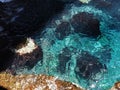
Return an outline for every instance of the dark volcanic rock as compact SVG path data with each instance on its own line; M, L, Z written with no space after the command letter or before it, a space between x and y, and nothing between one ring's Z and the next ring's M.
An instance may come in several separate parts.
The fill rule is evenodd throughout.
M79 13L73 16L71 20L71 23L74 29L75 34L76 33L80 33L84 34L89 37L98 37L98 35L101 35L100 28L99 27L100 23L98 19L96 19L94 15L86 12L82 12L80 13Z
M69 22L62 22L62 23L58 25L55 31L55 34L58 39L62 40L63 39L71 33L71 28Z
M3 2L5 3L0 2L0 47L1 51L0 49L1 57L0 60L1 68L3 68L4 64L5 64L9 61L9 57L13 57L12 56L9 52L13 52L10 50L13 50L21 43L25 42L27 36L32 36L36 31L40 31L41 32L40 28L42 28L45 24L52 16L60 11L64 8L64 3L62 1L52 0L13 0L9 2ZM38 58L39 54L36 53L40 50L35 50L34 53L33 58ZM23 59L29 60L27 59L29 55L25 55L24 57L27 57ZM27 61L27 65L33 63L28 62ZM4 54L7 54L6 55L6 57L3 57ZM21 58L23 58L22 57L18 57ZM3 55L2 52L4 53ZM31 55L33 54L29 54ZM24 65L23 63L22 65ZM4 59L1 59L2 58Z
M59 61L59 63L58 68L57 68L60 73L65 73L66 69L66 65L67 63L71 58L71 50L67 47L63 48L63 50L61 52L58 57Z
M107 68L103 65L101 65L103 64L99 62L99 59L94 56L90 55L88 52L84 51L82 51L80 55L77 59L77 64L76 65L75 72L78 76L83 77L89 79L90 79L98 73L101 72L101 71L106 69Z
M37 63L40 59L42 64L43 53L41 48L35 44L33 40L31 39L27 39L26 43L24 43L24 42L17 46L15 51L15 55L13 63L12 62L11 66L6 70L12 73L16 73L14 72L18 69L19 70L21 68L23 68L27 67L29 69L33 68L36 63Z

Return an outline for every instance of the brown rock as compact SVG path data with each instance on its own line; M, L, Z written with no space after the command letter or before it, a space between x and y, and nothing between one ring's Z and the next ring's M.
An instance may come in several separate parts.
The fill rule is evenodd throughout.
M0 86L7 88L9 90L83 90L82 88L78 87L75 85L69 82L59 80L56 78L52 76L42 75L18 75L14 76L10 74L5 73L1 73L0 76L0 80L1 78L0 82Z
M112 88L109 90L120 90L120 81L118 82L116 82Z

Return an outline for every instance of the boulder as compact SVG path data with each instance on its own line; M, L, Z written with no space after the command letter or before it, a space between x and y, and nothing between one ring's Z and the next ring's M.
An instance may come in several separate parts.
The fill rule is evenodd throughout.
M15 53L14 59L12 65L5 71L11 72L15 74L17 69L20 70L18 69L23 68L27 67L29 69L33 68L36 63L37 63L40 59L42 64L43 53L41 47L36 44L35 43L33 40L34 39L28 38L27 39L25 44L24 42L20 44L16 47L14 54Z
M96 19L94 15L87 12L81 12L73 16L71 20L69 21L71 21L71 25L73 26L75 34L76 33L80 33L86 36L90 37L94 37L95 38L99 36L100 34L101 36L100 27L100 22L97 18Z
M63 48L61 52L58 56L59 63L57 67L58 72L62 73L61 74L65 73L66 69L66 65L67 63L71 58L71 51L68 47L64 47L66 48Z

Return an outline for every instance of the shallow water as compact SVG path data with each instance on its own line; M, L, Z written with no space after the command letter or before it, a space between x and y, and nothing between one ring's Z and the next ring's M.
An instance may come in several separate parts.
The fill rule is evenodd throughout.
M88 5L89 6L83 6L77 7L73 5L72 4L70 9L69 10L67 6L66 8L62 13L55 17L50 21L48 23L44 29L44 31L42 35L38 33L35 39L38 44L42 47L43 51L43 63L39 62L34 67L32 70L29 70L25 69L17 73L28 73L43 74L52 75L57 77L63 80L65 80L76 83L77 84L88 90L107 90L111 88L116 81L120 81L120 35L120 31L117 27L114 29L109 28L108 26L112 23L114 23L114 18L110 15L108 13L104 12L101 10L97 9L92 6ZM50 23L54 21L57 24L61 23L63 20L67 20L68 21L73 15L78 13L79 12L85 12L94 13L95 17L96 15L100 21L100 27L102 34L101 38L95 39L87 37L83 37L82 35L74 33L67 36L62 40L58 40L55 35L54 31L57 25L55 25L52 23ZM91 54L99 58L101 63L106 65L107 69L104 71L102 71L99 73L94 77L91 78L93 79L87 79L80 77L78 78L74 70L76 65L76 58L80 52L82 50L87 51ZM67 62L65 66L62 70L65 70L65 73L61 73L60 69L59 71L58 69L59 63L60 63L58 59L59 54L62 53L62 49L64 48L67 47L71 49L72 50L70 59ZM109 46L107 47L103 48L105 47L103 46ZM101 52L105 50L107 51L103 52Z

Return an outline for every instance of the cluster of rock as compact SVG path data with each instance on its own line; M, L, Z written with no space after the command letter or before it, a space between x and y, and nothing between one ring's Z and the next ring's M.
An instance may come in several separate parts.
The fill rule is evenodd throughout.
M65 21L61 22L57 27L55 31L56 37L61 40L65 38L67 36L71 34L76 33L82 34L88 37L92 37L96 38L101 35L100 26L100 22L93 14L86 12L80 12L80 13L73 15L73 17L68 21L70 22ZM73 31L72 29L73 27Z

